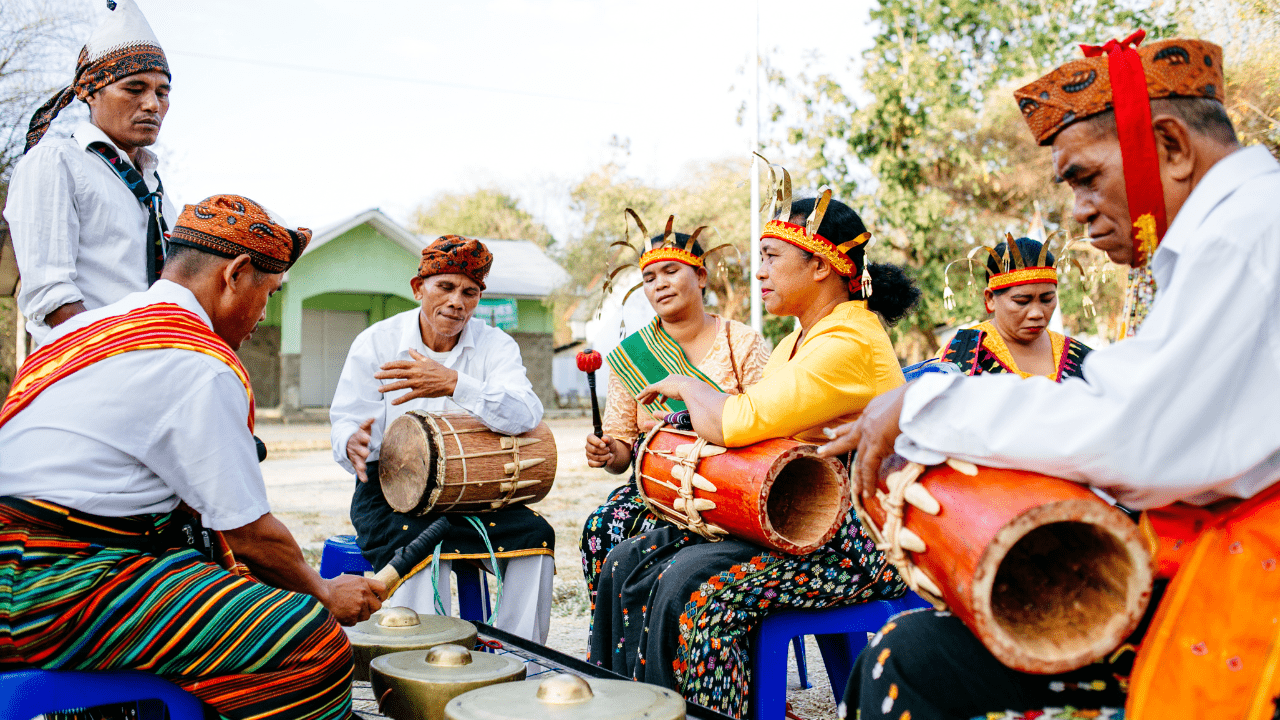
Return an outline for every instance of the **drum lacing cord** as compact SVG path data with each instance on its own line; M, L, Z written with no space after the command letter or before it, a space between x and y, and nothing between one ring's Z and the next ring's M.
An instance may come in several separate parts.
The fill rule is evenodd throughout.
M713 538L717 537L708 527L696 507L693 484L693 478L699 462L703 448L708 444L706 440L699 436L694 440L686 454L678 459L677 464L685 469L681 474L678 496L683 500L688 529L705 538Z
M942 598L930 590L922 587L920 580L921 572L911 561L901 543L900 533L904 528L904 512L907 489L923 475L926 466L916 463L908 463L905 467L890 474L885 480L889 492L876 491L880 505L885 514L885 520L882 528L877 528L863 506L860 493L856 489L853 493L853 501L857 516L866 531L875 543L876 549L882 551L888 560L898 569L900 576L910 589L939 609L945 609L946 605ZM854 482L854 465L850 463L850 482Z
M496 589L493 607L489 615L490 619L496 618L502 600L503 582L503 575L483 521L476 517L468 515L464 517L477 531L490 555L491 564L496 580ZM446 615L444 604L439 592L440 558L443 543L441 542L434 548L433 559L432 590L434 595L434 604L437 615Z

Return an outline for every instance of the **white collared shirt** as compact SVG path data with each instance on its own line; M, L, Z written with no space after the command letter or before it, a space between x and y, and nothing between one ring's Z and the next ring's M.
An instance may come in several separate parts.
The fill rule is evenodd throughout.
M431 352L422 341L419 320L420 309L413 309L376 323L359 334L350 348L331 406L331 439L335 461L351 472L355 472L346 454L346 443L364 421L373 417L369 460L377 460L384 430L393 420L410 411L419 410L432 412L465 411L476 417L489 428L502 433L517 434L529 431L541 423L543 408L528 379L517 343L504 332L473 318L466 324L454 348L444 354ZM390 401L411 391L407 388L382 395L376 388L396 381L375 379L382 365L393 360L413 360L409 349L436 360L459 374L452 397L418 398L393 406Z
M0 429L0 495L46 500L99 516L118 517L172 511L181 499L201 514L205 526L222 531L242 527L270 511L254 441L245 421L249 410L246 390L230 366L206 354L180 349L132 350L97 362L51 385ZM50 341L100 319L159 302L171 302L195 313L208 325L208 316L188 288L162 279L145 292L132 294L109 306L79 314L51 331Z
M91 310L115 302L130 293L147 290L146 272L148 211L101 156L87 149L90 142L108 142L127 163L130 159L96 126L83 122L71 138L46 137L21 158L13 170L4 216L8 222L23 284L16 300L36 344L44 344L49 331L44 318L60 306L80 301ZM158 188L157 157L145 148L139 151L140 173L151 192ZM163 215L171 227L177 216L174 204L166 196Z
M1180 500L1202 505L1227 497L1250 497L1280 479L1280 166L1262 146L1238 150L1211 167L1182 206L1151 262L1159 291L1151 311L1136 337L1091 352L1083 364L1085 380L1069 379L1059 385L1037 377L926 375L912 384L905 397L897 450L910 459L932 465L948 455L990 466L1028 469L1093 485L1135 509L1158 507Z

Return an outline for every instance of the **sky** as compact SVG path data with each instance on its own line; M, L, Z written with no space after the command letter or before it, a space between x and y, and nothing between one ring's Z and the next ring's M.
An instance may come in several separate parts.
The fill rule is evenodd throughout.
M173 76L172 104L157 147L167 192L181 203L224 191L258 200L294 224L320 229L376 206L405 223L418 205L437 194L497 186L519 197L523 206L561 238L576 230L567 192L576 180L622 154L610 144L614 137L629 141L626 171L650 183L673 184L694 163L748 155L751 129L736 122L739 105L750 98L748 68L755 38L756 8L752 0L472 0L467 2L292 0L138 0L166 52ZM809 66L856 83L855 57L871 44L867 0L812 0L801 5L760 3L760 49L790 73ZM104 0L62 0L95 22L107 13Z

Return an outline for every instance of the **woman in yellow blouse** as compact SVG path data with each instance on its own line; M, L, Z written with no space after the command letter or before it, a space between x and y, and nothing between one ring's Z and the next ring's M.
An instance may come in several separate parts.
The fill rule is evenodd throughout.
M662 527L622 543L609 554L600 576L588 659L617 673L679 690L687 699L739 718L745 714L748 660L743 640L763 613L776 608L833 606L902 595L904 585L850 512L833 540L807 557L786 556L733 538L712 544L676 527ZM855 211L826 197L798 202L767 225L762 235L760 277L764 304L771 314L797 317L800 327L774 349L760 382L733 396L692 377L674 375L648 386L638 397L640 403L662 398L685 402L694 429L710 442L737 447L780 436L823 443L822 429L855 419L872 398L905 382L878 314L891 323L906 314L920 296L917 287L895 266L866 263L865 249L870 236Z
M590 467L603 467L612 474L622 474L631 467L633 447L666 414L684 409L683 403L670 400L639 404L634 397L651 381L673 373L701 376L729 394L736 394L757 382L770 353L763 337L744 324L706 312L703 299L707 278L702 245L685 233L672 233L672 237L655 236L638 262L644 294L658 315L649 325L630 335L609 354L608 400L603 421L604 436L587 435L585 453ZM666 522L649 512L639 495L633 474L628 482L612 491L604 504L588 517L583 529L580 545L589 598L594 607L596 579L608 553L621 541Z

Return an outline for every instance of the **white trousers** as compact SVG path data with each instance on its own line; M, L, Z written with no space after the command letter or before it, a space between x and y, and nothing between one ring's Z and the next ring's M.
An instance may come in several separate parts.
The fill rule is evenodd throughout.
M503 576L502 595L497 614L490 618L490 625L543 645L548 637L553 593L554 559L550 554L498 559ZM384 604L388 606L406 606L421 614L435 614L435 594L432 583L435 568L427 567L405 580ZM446 614L452 614L451 601L451 561L442 559L440 563L439 594ZM481 561L487 572L494 571L489 560Z

